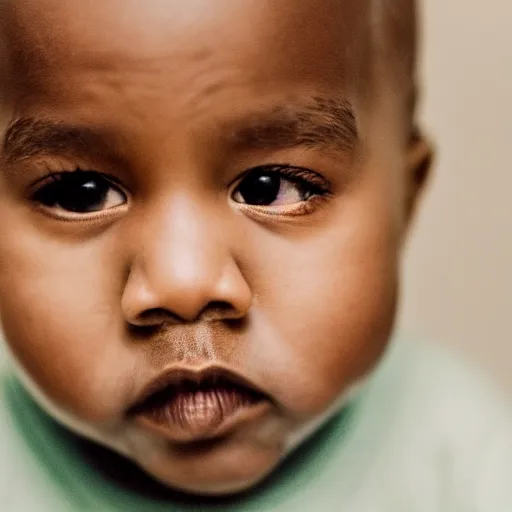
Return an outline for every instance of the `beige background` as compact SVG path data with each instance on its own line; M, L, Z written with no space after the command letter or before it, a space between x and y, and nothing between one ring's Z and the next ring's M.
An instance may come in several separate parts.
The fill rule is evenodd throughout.
M463 349L512 390L512 2L507 0L424 0L423 9L424 32L423 65L424 90L423 116L427 129L436 138L438 146L438 163L431 188L418 218L415 231L410 243L406 263L402 326Z

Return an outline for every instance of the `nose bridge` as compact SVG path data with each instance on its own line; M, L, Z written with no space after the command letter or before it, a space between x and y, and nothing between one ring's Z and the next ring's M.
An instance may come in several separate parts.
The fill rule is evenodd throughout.
M161 201L159 207L149 213L144 223L145 230L139 256L141 258L144 272L152 287L162 286L168 289L195 288L206 287L219 278L229 253L227 241L221 234L218 215L214 215L211 206L185 194L181 194L168 201Z
M195 320L208 305L214 303L237 313L237 317L244 313L250 302L250 291L231 254L229 236L230 230L226 228L221 212L215 207L215 203L187 193L182 193L158 202L142 215L140 241L135 243L131 268L123 298L123 306L128 320L133 322L144 313L164 310L182 319Z

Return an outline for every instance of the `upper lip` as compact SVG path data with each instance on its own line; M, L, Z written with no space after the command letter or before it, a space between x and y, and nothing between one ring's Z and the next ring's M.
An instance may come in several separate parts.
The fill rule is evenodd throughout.
M213 384L217 381L228 382L245 389L263 399L271 400L267 392L239 373L229 368L218 365L212 365L200 368L181 366L175 366L165 370L149 382L143 389L134 403L129 409L132 413L144 408L144 405L156 394L167 389L177 388L185 382L194 383L198 385L208 382Z

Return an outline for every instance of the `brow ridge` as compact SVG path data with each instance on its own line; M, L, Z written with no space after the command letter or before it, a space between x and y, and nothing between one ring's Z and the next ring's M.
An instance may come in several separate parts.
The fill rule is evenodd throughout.
M6 131L2 144L2 152L6 162L11 164L35 157L48 155L90 152L91 142L100 138L93 131L86 127L70 125L53 120L28 117L20 117L13 121Z
M299 146L310 148L334 149L350 152L354 150L359 140L359 134L355 112L349 102L326 97L315 96L305 101L287 103L275 106L265 112L257 112L233 123L228 133L229 142L236 150L251 149L293 148ZM35 157L54 155L84 154L93 152L98 153L106 144L104 137L89 127L71 125L50 119L29 117L19 117L10 124L5 134L2 145L3 157L8 164L12 164Z
M241 121L241 128L232 128L232 142L238 148L263 149L267 147L287 147L304 146L308 148L321 147L351 151L356 148L359 138L359 133L355 111L349 102L316 96L306 102L297 104L292 103L278 106L265 113L256 113L252 118L249 123Z

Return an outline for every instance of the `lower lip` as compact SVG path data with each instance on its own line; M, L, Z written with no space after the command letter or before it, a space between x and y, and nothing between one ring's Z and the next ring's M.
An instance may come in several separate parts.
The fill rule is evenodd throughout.
M216 390L189 391L180 393L173 397L168 402L147 410L136 415L135 420L138 425L173 442L181 443L194 442L218 438L242 426L260 419L269 410L270 404L268 400L261 399L257 400L245 393L237 390L215 389Z

